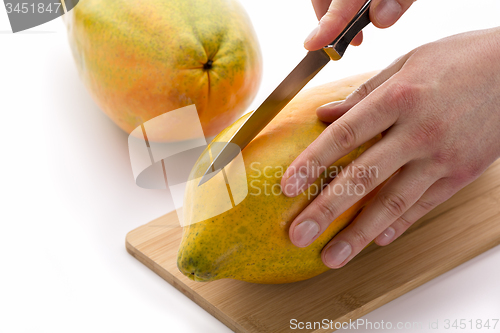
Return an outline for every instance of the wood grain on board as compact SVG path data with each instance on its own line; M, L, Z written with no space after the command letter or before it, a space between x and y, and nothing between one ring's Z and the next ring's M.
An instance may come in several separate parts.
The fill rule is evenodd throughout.
M205 283L192 281L180 273L176 266L176 257L182 231L180 227L174 228L170 227L177 219L176 212L171 212L132 231L127 235L126 244L127 251L235 332L290 332L290 319L306 322L320 321L326 318L335 322L354 320L443 273L461 264L500 243L500 160L492 165L483 175L418 221L405 234L388 246L379 247L373 243L343 268L329 271L309 280L289 284L275 285L262 285L227 279ZM332 329L315 329L293 330L303 332L331 332Z

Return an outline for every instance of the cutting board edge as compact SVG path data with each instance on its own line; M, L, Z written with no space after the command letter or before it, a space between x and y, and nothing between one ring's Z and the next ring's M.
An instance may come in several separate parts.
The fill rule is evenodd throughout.
M500 239L498 240L489 242L476 249L467 253L460 257L456 257L453 261L449 261L447 265L441 266L441 269L428 273L425 277L420 277L407 282L393 289L387 294L374 299L367 303L363 306L350 312L343 316L338 318L337 322L347 322L358 319L369 313L417 288L450 271L466 263L470 260L500 245ZM330 333L338 330L336 329L319 329L309 332L312 333Z
M229 328L237 333L260 332L255 330L256 326L252 328L239 322L240 318L233 318L203 297L206 288L189 288L188 279L184 282L182 274L178 276L174 262L166 268L161 265L162 261L158 261L158 245L163 237L172 232L172 228L163 228L170 226L168 217L176 211L172 211L128 232L125 238L127 252L193 301ZM438 269L408 280L392 289L387 293L371 299L359 307L336 318L335 321L345 321L354 320L365 315L381 306L455 268L496 246L500 245L500 229L497 223L500 219L500 210L493 215L489 215L477 225L484 224L483 228L475 229L476 236L485 232L484 227L491 228L495 225L495 232L496 238L489 237L488 241L475 247L471 247L472 251L465 251L460 255L449 261ZM482 181L476 181L469 185L454 196L458 200L453 205L445 204L438 211L413 226L413 231L418 233L422 229L428 228L428 222L440 218L450 211L457 209L470 201L480 197L492 196L496 203L500 203L500 186L499 181L491 181L491 177L500 174L500 160L494 166L489 168L488 172L489 182L484 175ZM317 329L319 330L308 330L309 333L331 332L332 330ZM467 233L461 232L453 237L470 237ZM449 246L448 240L446 241L438 244ZM405 237L411 237L413 233L406 233ZM157 252L151 253L151 248Z
M412 280L390 291L389 293L374 299L367 303L363 306L352 311L337 319L338 322L346 322L360 318L378 308L388 303L412 290L461 265L467 262L471 259L499 245L500 245L500 240L493 241L483 244L474 250L467 253L448 262L439 269L429 273L424 277ZM224 312L216 311L211 303L204 298L197 292L189 287L167 270L158 265L137 248L138 244L133 245L128 236L136 230L143 228L148 223L131 231L127 234L125 243L127 252L171 285L229 328L236 333L247 333L246 329L235 325L236 322L227 317ZM310 333L321 333L332 332L332 329L320 329L312 331Z
M128 232L125 239L125 243L127 252L148 268L158 275L168 283L202 308L233 331L237 333L243 333L247 332L244 328L237 325L232 321L222 312L217 312L213 307L213 305L195 291L187 286L167 270L157 265L152 259L148 257L135 246L131 243L129 235L135 231L142 228L147 225L158 220L159 219L174 212L172 211L159 218Z

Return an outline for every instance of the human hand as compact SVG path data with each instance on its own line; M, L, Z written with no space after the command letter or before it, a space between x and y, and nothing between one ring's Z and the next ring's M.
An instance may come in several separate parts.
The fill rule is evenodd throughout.
M318 25L310 34L306 39L304 43L305 48L311 51L319 49L332 42L342 31L367 1L363 0L312 0L313 6L317 17L319 21ZM375 26L381 28L386 28L394 24L411 5L415 0L373 0L370 6L370 19ZM362 41L362 31L351 42L352 45L360 45Z
M393 175L351 224L334 237L322 250L322 261L330 268L341 268L373 240L379 245L387 245L397 238L421 217L475 179L500 156L500 27L452 36L417 48L399 59L364 84L344 101L325 105L316 110L321 121L333 122L307 149L298 156L283 175L281 183L284 194L290 197L296 196L314 182L319 170L331 165L338 159L381 132L386 132L382 138L333 179L323 190L293 221L289 230L290 239L296 246L305 247L312 243L338 216L361 198ZM351 189L351 195L336 195L334 188Z

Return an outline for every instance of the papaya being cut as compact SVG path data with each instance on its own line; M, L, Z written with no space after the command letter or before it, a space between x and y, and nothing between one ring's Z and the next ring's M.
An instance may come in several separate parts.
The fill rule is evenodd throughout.
M292 244L289 238L289 227L294 218L319 194L318 187L329 176L327 171L306 191L293 198L287 197L279 191L281 177L288 166L307 146L313 142L328 125L317 118L316 109L325 103L344 99L375 72L351 77L300 92L242 151L242 156L246 174L246 184L233 191L233 197L240 195L239 190L248 192L244 198L231 209L217 215L212 214L217 208L213 198L222 198L225 187L205 187L210 181L198 187L198 181L188 183L185 194L183 215L193 222L185 224L177 259L178 270L194 281L210 281L225 278L268 284L287 283L308 279L328 270L321 260L321 251L331 238L350 223L375 193L370 193L332 222L328 229L308 247L300 248ZM327 170L337 169L347 166L364 151L380 139L380 134L340 159ZM198 160L191 172L190 179L200 179L210 162L208 147ZM245 115L214 138L214 142L228 140L247 116ZM199 216L212 216L204 220Z

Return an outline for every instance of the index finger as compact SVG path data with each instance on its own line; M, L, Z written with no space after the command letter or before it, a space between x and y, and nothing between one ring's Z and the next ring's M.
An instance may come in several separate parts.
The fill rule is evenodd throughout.
M369 95L370 97L362 100L337 120L328 126L289 166L283 176L281 182L283 193L287 196L292 197L297 195L315 181L318 176L317 170L324 170L340 158L387 129L395 123L399 115L399 108L393 104L398 98L398 87L387 81Z

